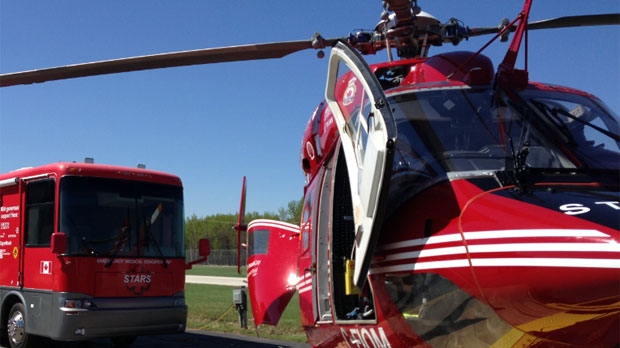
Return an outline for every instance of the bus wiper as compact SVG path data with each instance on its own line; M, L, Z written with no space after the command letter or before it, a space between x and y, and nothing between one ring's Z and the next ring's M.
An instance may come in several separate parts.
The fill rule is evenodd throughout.
M121 250L124 249L126 242L129 238L130 225L124 225L113 243L112 252L109 259L104 266L108 268L111 266Z
M164 268L167 268L168 264L167 260L166 260L165 256L161 250L159 244L155 238L154 238L150 232L150 227L157 219L159 215L163 209L163 206L160 202L151 216L150 223L148 223L145 218L144 224L145 222L145 233L147 237L152 243L155 247L161 259L162 259ZM143 213L144 217L146 215Z
M111 250L111 254L109 259L104 266L108 268L113 264L115 259L121 250L125 248L126 244L129 242L130 236L131 226L129 222L130 220L130 210L128 207L127 212L127 216L118 234L114 239L113 245Z
M81 230L75 223L72 217L70 215L68 218L69 223L71 226L73 231L74 231L79 235L81 243L83 249L86 250L89 255L95 255L96 251L90 246L91 243L95 244L95 241L88 240L84 235Z

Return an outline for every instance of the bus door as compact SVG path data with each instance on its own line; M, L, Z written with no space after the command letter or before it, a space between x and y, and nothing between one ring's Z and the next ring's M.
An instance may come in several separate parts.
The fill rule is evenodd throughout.
M50 246L51 236L56 227L55 218L55 180L50 178L25 181L24 203L23 208L24 215L23 220L23 229L24 237L22 282L25 289L52 290L54 264L57 260L56 255L52 254Z
M20 203L20 197L21 193L20 186L21 181L16 177L0 181L0 286L7 287L19 287L21 281L20 277L22 250L20 241L20 237L22 233L21 223L22 215L24 210Z

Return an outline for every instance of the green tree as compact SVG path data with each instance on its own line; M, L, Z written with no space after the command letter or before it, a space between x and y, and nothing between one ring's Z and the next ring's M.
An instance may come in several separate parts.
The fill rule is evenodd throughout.
M214 214L216 215L207 216L205 219L207 227L207 238L211 240L212 249L217 250L221 250L236 249L236 234L233 228L236 224L237 218L236 214Z
M297 224L301 221L301 215L303 207L303 198L298 200L294 200L289 202L286 208L280 208L278 215L279 220Z
M185 241L186 249L197 249L199 239L206 237L206 224L203 218L199 218L193 213L192 216L187 218L185 222Z
M198 249L198 240L202 238L209 238L212 250L225 250L236 249L237 238L237 234L234 228L237 223L238 218L237 214L223 214L219 213L203 217L199 217L194 214L186 218L185 225L186 249ZM296 224L300 222L303 203L303 199L296 201L290 201L286 208L280 208L278 214L267 212L260 213L256 211L250 212L246 212L244 222L246 225L253 220L260 219L267 219L284 221ZM241 234L241 243L245 242L245 233Z

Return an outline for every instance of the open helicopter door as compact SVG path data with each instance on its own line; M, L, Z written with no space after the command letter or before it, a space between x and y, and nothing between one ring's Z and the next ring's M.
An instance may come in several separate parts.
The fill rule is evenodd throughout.
M295 286L297 282L297 250L299 238L299 226L285 222L265 219L252 220L248 225L244 224L247 185L245 176L243 177L238 222L234 228L237 232L238 256L241 251L240 239L242 231L246 231L246 244L247 280L250 300L255 326L265 324L276 325L295 292ZM238 272L240 260L238 257Z
M396 136L396 129L394 119L380 84L360 54L343 42L338 42L331 51L325 96L336 121L341 139L346 162L351 190L355 231L355 240L351 257L355 262L353 280L356 285L361 288L365 281L379 233L385 208L393 156L393 146Z
M297 250L299 238L299 226L285 222L263 219L251 221L248 225L247 236L247 280L255 326L263 324L276 325L286 307L295 293L297 278Z

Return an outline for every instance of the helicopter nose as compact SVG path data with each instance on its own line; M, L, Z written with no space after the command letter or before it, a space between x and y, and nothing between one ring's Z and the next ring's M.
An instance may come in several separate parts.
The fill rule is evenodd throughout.
M594 229L516 229L465 233L472 268L478 280L481 292L488 299L490 304L504 320L520 331L545 339L569 342L567 338L573 342L597 335L605 336L609 331L618 333L620 313L620 244L617 237Z

